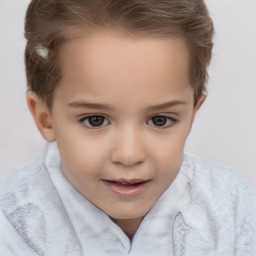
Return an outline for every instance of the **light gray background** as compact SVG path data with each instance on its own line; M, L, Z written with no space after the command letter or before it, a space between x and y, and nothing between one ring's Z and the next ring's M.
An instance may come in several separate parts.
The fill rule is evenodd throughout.
M195 124L187 143L186 150L232 167L242 174L256 188L256 0L206 0L207 4L215 24L216 33L215 38L215 45L212 62L209 71L210 77L208 85L209 95L204 105L197 116ZM26 85L23 58L25 43L23 36L23 29L25 10L30 0L0 0L0 113L0 177L10 173L15 167L26 164L39 149L45 144L34 124L26 105L25 97Z

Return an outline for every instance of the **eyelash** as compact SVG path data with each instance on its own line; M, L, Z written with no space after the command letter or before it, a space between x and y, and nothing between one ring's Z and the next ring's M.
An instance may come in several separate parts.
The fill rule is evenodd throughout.
M90 116L86 116L80 119L79 122L80 123L88 128L94 129L98 129L103 127L106 126L106 123L105 125L101 126L103 125L97 126L92 126L89 122L89 118L95 118L95 117L99 118L103 118L103 124L104 124L106 120L109 124L107 124L108 126L110 123L110 122L107 118L102 115L88 115ZM85 124L85 121L87 121L87 124Z
M92 115L86 116L80 119L79 122L80 123L86 127L92 129L99 129L111 124L111 122L105 116L95 114L97 115ZM150 118L147 122L147 124L150 123L153 125L149 125L155 127L159 129L163 129L167 128L171 126L178 121L175 118L165 115L158 114L160 115L155 115ZM98 126L94 126L89 123L89 118L103 118L103 123ZM151 122L153 122L153 118L160 118L158 117L166 119L164 125L160 126L155 125ZM86 124L85 125L85 120L88 123ZM105 123L107 120L107 124Z

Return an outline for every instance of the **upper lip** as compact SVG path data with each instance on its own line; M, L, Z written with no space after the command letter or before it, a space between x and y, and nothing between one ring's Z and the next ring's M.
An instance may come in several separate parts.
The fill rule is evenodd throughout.
M149 180L139 179L128 179L122 178L120 179L106 180L109 181L122 183L133 184L142 183L147 181Z

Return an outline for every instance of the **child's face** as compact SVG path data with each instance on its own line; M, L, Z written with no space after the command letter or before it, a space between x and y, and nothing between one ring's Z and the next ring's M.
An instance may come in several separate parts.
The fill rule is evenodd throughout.
M184 145L191 128L195 113L198 107L194 108L194 100L193 90L189 82L189 53L185 40L177 37L167 38L133 37L117 32L99 31L88 37L82 37L68 42L62 47L60 60L63 77L55 92L51 116L54 137L57 141L62 159L63 171L68 179L78 191L99 208L115 219L129 219L143 217L174 180L179 171L182 162ZM137 184L121 184L117 182L135 183Z

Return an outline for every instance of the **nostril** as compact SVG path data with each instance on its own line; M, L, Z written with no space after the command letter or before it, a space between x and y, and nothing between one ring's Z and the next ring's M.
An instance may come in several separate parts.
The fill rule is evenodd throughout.
M132 152L128 152L124 150L117 150L111 153L111 161L116 164L121 164L128 167L139 164L143 163L145 160L145 154L142 150L140 151L136 150Z
M111 161L114 162L116 164L122 165L128 167L132 167L132 166L141 164L145 161L144 160L134 159L126 159L122 158L121 160L120 158L117 160L112 161L114 160Z

